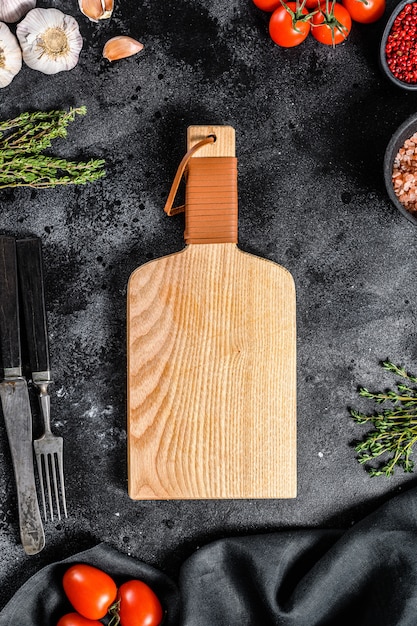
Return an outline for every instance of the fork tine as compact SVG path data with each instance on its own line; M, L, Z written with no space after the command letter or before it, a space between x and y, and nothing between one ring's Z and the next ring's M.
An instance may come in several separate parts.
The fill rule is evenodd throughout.
M48 520L48 508L51 521L54 521L55 511L59 520L62 520L62 514L68 518L66 499L63 464L62 438L53 436L50 432L39 439L34 441L41 495L45 520Z
M61 520L61 515L59 501L58 487L56 469L56 462L55 464L56 454L51 453L51 461L52 473L54 489L55 499L58 519Z
M47 490L49 507L51 519L53 522L54 517L52 499L51 485L49 467L49 462L50 456L51 455L47 454L44 457L44 465L46 478Z
M62 450L60 451L62 452L57 454L58 467L59 477L61 492L61 499L65 518L69 517L68 516L67 512L66 497L64 477L63 467Z
M45 491L43 477L42 464L42 460L41 455L40 455L36 453L36 457L38 474L40 486L42 503L43 508L44 520L47 521L47 513L45 495Z

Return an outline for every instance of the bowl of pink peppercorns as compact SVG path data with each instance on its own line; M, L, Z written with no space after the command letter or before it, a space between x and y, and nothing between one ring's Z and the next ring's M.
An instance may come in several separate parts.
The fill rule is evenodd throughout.
M417 1L403 0L395 7L387 22L382 36L380 48L380 62L383 70L390 81L399 87L410 91L417 90Z
M417 114L413 114L401 124L399 128L393 134L385 152L384 163L384 176L385 184L388 195L392 202L402 214L406 218L415 225L417 226Z

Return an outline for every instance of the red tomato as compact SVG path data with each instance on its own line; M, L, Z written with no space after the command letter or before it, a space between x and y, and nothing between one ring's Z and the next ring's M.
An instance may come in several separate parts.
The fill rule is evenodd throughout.
M77 564L70 567L65 573L63 579L63 584L64 590L69 600L77 612L83 616L91 620L98 620L104 617L107 613L109 606L115 601L117 594L117 588L115 583L109 575L99 569L86 564Z
M314 38L321 43L328 45L335 45L344 42L351 30L352 22L350 14L345 7L338 3L328 1L321 4L318 12L313 15L312 20L312 27L311 31Z
M253 3L259 8L267 12L272 12L281 4L280 0L253 0Z
M305 2L304 6L308 9L317 9L320 4L320 0L305 0Z
M121 626L159 626L163 618L163 609L157 596L148 585L141 581L137 580L130 580L119 587L118 598L120 601L119 613Z
M375 22L381 18L385 12L386 4L385 0L342 0L342 4L348 11L352 19L357 22L366 24Z
M298 7L296 2L287 2L285 6L278 7L273 13L270 19L269 26L269 32L272 39L277 45L284 47L293 47L298 45L304 41L310 32L310 17L307 9Z
M101 622L95 620L91 620L84 617L77 613L71 613L65 615L58 620L57 626L102 626Z

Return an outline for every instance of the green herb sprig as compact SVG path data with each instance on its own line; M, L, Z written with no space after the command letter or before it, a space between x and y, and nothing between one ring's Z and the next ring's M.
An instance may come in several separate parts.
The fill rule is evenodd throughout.
M75 162L41 153L50 147L53 139L66 137L68 124L73 121L77 115L86 115L86 106L71 108L67 111L57 110L46 112L39 111L22 113L16 118L5 121L0 121L0 188L27 186L39 188L45 188L71 184L85 184L97 180L105 175L103 167L105 162L101 159L92 159L86 162Z
M350 413L356 422L360 424L371 424L373 428L360 443L355 446L359 463L364 464L371 463L380 457L386 457L378 467L370 465L367 468L371 476L392 476L396 466L402 468L404 472L413 472L414 464L410 457L414 445L417 441L417 389L414 385L417 381L417 377L407 372L403 367L396 365L389 361L383 361L382 368L402 378L405 382L396 383L397 391L389 389L383 392L372 393L368 389L363 387L359 389L359 396L375 401L377 405L388 403L386 409L369 414L362 413L354 409L350 409Z

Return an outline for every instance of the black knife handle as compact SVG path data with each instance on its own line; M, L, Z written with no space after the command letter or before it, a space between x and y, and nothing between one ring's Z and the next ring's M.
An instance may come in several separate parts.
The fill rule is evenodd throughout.
M18 240L16 241L17 249L18 269L21 293L29 362L32 373L49 372L50 368L46 309L45 302L42 255L41 240L36 237Z
M21 367L20 330L19 319L18 280L16 253L16 243L14 237L4 236L0 236L0 343L3 367L6 371L16 369L15 375L20 375L19 371Z

